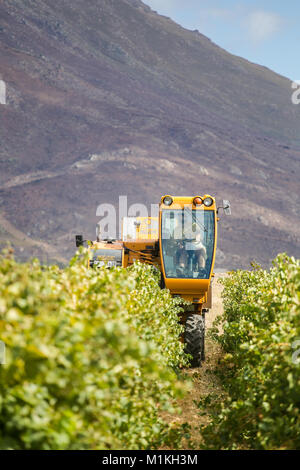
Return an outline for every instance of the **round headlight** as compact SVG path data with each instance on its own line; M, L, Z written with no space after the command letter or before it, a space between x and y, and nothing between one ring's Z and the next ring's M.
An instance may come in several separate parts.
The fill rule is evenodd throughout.
M163 204L169 206L173 203L173 201L172 197L168 196L166 196L163 200Z
M213 199L209 197L205 198L203 202L206 207L210 207L213 203Z
M199 197L195 197L193 201L193 204L196 205L201 205L202 203L202 199Z

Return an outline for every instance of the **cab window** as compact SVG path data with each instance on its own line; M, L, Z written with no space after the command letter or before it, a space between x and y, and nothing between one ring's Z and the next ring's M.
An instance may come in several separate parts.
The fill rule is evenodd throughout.
M185 210L178 209L174 210L162 210L161 234L162 254L166 277L174 278L208 279L210 275L214 251L215 227L215 211L211 210Z

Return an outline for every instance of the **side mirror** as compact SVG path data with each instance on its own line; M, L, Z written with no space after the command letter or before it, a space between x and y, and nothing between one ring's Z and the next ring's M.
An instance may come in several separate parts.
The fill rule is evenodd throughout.
M223 200L223 208L225 215L231 215L231 209L230 202L227 200Z
M76 247L78 247L83 246L84 240L83 241L83 236L81 235L76 235L75 238Z
M217 210L217 214L219 213L219 209L223 209L223 210L226 216L227 215L231 215L231 209L230 202L227 200L223 200L222 202L222 206L218 207Z

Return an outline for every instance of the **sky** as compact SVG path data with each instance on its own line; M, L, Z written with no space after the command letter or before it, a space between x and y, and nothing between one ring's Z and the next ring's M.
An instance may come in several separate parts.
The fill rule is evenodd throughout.
M280 74L289 78L294 81L300 80L300 25L300 0L294 0L166 0L143 0L143 2L159 13L169 17L184 27L191 30L196 30L208 37L215 43L229 52L261 65L265 66Z

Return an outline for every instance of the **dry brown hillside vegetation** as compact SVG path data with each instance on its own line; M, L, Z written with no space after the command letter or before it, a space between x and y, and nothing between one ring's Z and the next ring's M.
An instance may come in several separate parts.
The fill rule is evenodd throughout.
M73 237L76 232L91 237L95 235L96 207L103 202L117 204L119 195L127 195L129 204L137 202L147 204L159 202L161 194L181 195L209 193L232 201L233 217L222 221L217 262L220 267L246 267L254 257L266 265L279 252L284 251L299 256L299 196L300 107L291 103L291 82L267 69L227 53L197 31L189 31L153 11L138 0L42 0L35 2L28 0L3 0L0 5L0 78L7 84L7 105L0 105L0 211L4 224L0 223L0 241L12 240L18 256L24 259L32 255L69 258L74 251ZM15 239L14 228L24 233L24 243ZM57 253L47 253L47 249L34 241L50 244ZM26 242L26 237L32 238L34 247Z

